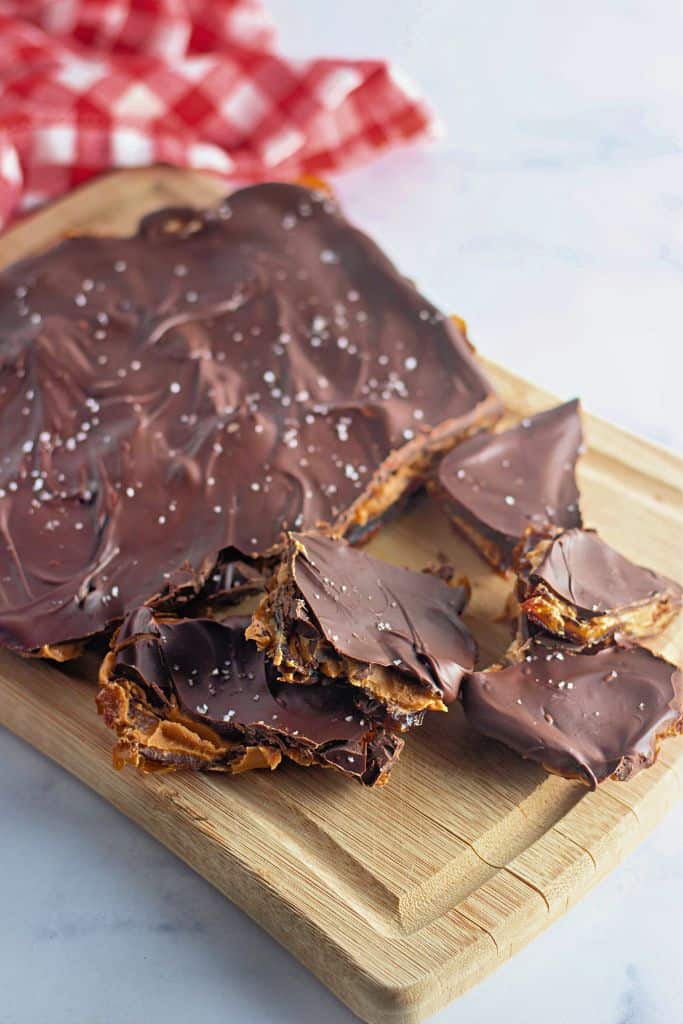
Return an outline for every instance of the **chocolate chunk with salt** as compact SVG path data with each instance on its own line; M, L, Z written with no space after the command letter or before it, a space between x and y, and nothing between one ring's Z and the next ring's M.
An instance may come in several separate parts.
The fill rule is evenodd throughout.
M369 786L384 784L401 750L404 741L381 726L371 709L354 700L355 694L347 687L328 680L301 688L281 682L255 645L243 635L249 618L234 616L221 622L207 619L172 619L142 607L129 615L114 638L113 646L102 667L97 705L107 724L118 735L113 757L118 768L127 762L145 771L192 769L221 771L233 774L260 767L276 768L284 756L300 764L330 767Z
M541 764L547 771L583 781L592 788L610 777L623 782L655 761L661 740L683 730L683 679L676 667L641 647L610 647L579 652L565 645L531 641L522 649L520 661L506 667L472 674L463 684L462 697L466 718L474 729L507 745L523 757Z
M532 623L554 634L587 644L598 643L616 635L635 639L643 639L664 630L677 614L683 601L683 590L676 582L630 561L609 545L595 531L574 529L563 533L551 540L542 540L524 558L519 576L518 593L522 611Z
M0 274L0 402L2 421L0 578L0 643L18 651L65 657L79 649L72 642L111 628L140 603L172 608L197 594L227 546L251 560L276 551L283 530L327 522L335 532L362 535L425 476L436 457L471 431L498 419L501 406L459 327L432 307L366 235L349 225L329 195L294 185L267 184L240 190L213 210L163 209L144 218L133 237L69 237L50 250L10 266Z
M512 565L525 537L530 533L548 534L556 530L582 526L575 469L582 444L582 434L578 400L574 400L522 421L518 426L497 434L481 433L463 442L444 458L438 470L438 486L454 523L495 569L508 570Z
M425 710L443 710L456 699L463 675L474 668L477 652L475 643L460 617L469 595L465 586L451 586L431 574L416 572L380 561L338 539L311 532L290 535L288 548L273 583L255 614L247 633L267 652L284 680L305 684L320 672L361 689L386 706L389 716L402 725L416 724Z

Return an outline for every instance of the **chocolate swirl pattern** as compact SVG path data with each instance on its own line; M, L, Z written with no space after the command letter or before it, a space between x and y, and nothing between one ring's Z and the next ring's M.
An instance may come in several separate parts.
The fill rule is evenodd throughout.
M337 532L364 531L422 477L434 457L472 429L495 421L500 406L459 329L425 300L365 235L348 225L329 195L296 186L271 184L241 190L213 210L166 209L144 218L136 235L126 238L71 237L47 252L9 267L0 277L0 408L2 412L2 460L0 464L0 642L22 652L55 653L54 647L108 629L137 605L176 606L198 591L227 546L252 559L276 549L284 529L306 529L322 522Z

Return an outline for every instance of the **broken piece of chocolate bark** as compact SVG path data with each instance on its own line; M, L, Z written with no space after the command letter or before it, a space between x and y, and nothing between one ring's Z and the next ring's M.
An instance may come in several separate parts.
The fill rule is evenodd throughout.
M665 629L682 607L683 591L676 582L631 562L604 541L594 530L573 529L551 539L542 540L524 556L518 579L518 596L522 612L534 624L553 634L586 644L598 643L616 635L638 640L653 636Z
M285 529L309 528L323 520L335 532L362 535L424 477L437 457L468 433L495 422L502 408L460 328L423 298L368 237L347 222L328 193L286 184L266 184L239 190L213 210L164 209L145 217L133 237L71 237L47 251L6 268L0 276L0 411L2 418L0 643L18 651L65 657L79 651L73 642L111 628L141 603L168 608L194 598L212 572L223 549L233 547L249 560L274 552Z
M676 667L641 647L609 647L579 652L565 645L532 640L523 649L518 663L473 674L463 683L462 697L466 718L474 729L509 746L523 757L541 764L549 772L580 780L593 788L609 777L623 782L655 761L662 738L683 731L683 679Z
M443 459L438 472L438 489L444 499L448 513L455 525L495 569L505 571L512 567L525 539L530 533L551 534L556 530L581 526L581 514L575 472L577 459L582 447L582 432L578 401L574 400L524 420L516 427L497 434L481 433L461 443Z
M101 668L97 708L118 738L113 754L116 767L129 763L145 771L192 769L220 771L233 774L260 767L276 768L284 756L302 765L330 766L370 787L385 783L403 745L403 740L385 729L369 703L356 700L358 694L332 681L320 681L306 688L282 683L254 644L243 635L249 618L234 616L221 622L207 619L173 619L141 607L126 617Z
M463 675L475 667L476 645L460 617L469 595L465 586L452 587L430 574L415 572L380 561L344 542L315 533L290 534L288 547L276 577L260 605L247 632L267 654L284 680L306 685L321 673L359 688L384 705L394 722L403 726L417 724L425 710L443 710L456 699Z

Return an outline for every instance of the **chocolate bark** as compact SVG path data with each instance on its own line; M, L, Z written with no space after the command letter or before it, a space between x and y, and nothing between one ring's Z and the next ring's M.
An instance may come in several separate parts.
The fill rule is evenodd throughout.
M467 719L477 731L502 742L526 758L541 764L547 771L583 781L593 788L609 777L623 782L655 761L661 739L683 730L683 679L676 667L641 647L609 647L579 653L567 646L531 640L524 648L520 662L503 668L472 674L462 686L462 699Z
M524 559L518 582L518 593L522 611L531 622L554 634L585 643L596 643L618 634L635 639L642 639L653 635L665 628L679 611L683 598L683 591L677 583L646 568L634 564L601 539L595 531L573 529L551 540L541 541Z
M446 456L439 467L438 486L454 523L494 568L505 571L512 566L525 537L530 533L545 535L559 529L581 526L581 514L575 472L577 459L582 447L582 434L578 400L574 400L525 420L512 429L496 434L481 433L465 441Z
M254 643L245 639L244 630L249 618L234 616L221 622L207 619L175 619L158 615L146 607L132 612L123 623L102 666L97 705L108 726L116 731L118 739L113 755L117 768L128 762L146 771L190 769L223 771L232 774L259 767L277 767L283 755L300 764L332 767L368 786L384 784L404 742L383 728L369 705L361 707L348 687L324 680L308 687L296 687L280 682Z
M463 675L474 668L477 652L475 643L460 617L469 595L464 586L452 587L431 574L415 572L380 561L342 541L311 533L290 535L288 548L279 571L247 631L272 660L284 680L306 684L320 671L329 677L344 679L386 705L388 714L402 725L416 724L425 710L445 710L457 697Z
M501 406L473 357L463 332L419 294L368 237L348 224L329 195L292 185L268 184L240 190L213 210L165 209L145 217L132 238L71 237L44 253L8 267L0 276L0 410L2 415L0 643L29 653L106 630L140 603L171 603L197 592L215 566L220 551L230 545L251 559L273 551L285 528L307 528L323 520L339 533L371 522L421 480L435 457L463 436L498 417Z

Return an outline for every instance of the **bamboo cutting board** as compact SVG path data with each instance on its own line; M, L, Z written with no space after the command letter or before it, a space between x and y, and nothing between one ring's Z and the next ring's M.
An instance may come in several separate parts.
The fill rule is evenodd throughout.
M65 669L0 652L0 722L69 769L164 843L260 923L365 1021L400 1024L422 1020L475 983L549 924L620 860L664 814L683 789L683 740L667 740L656 765L627 784L607 783L594 794L578 784L553 777L467 730L459 709L430 716L425 726L408 737L405 753L386 788L367 792L331 772L287 766L275 773L255 772L232 779L214 776L138 776L131 770L115 773L110 766L111 737L95 715L91 669L81 661ZM674 456L586 416L588 450L579 469L585 519L628 556L676 577L682 575L680 466ZM182 202L204 205L226 191L215 179L159 168L112 175L86 187L0 238L0 264L22 257L72 232L128 232L150 208ZM372 542L369 550L383 558L420 568L442 551L471 580L474 592L467 619L480 644L485 665L505 648L510 629L500 618L509 589L452 532L439 508L423 498ZM551 397L492 365L489 370L515 418L552 405ZM675 659L682 649L672 630L657 648Z

